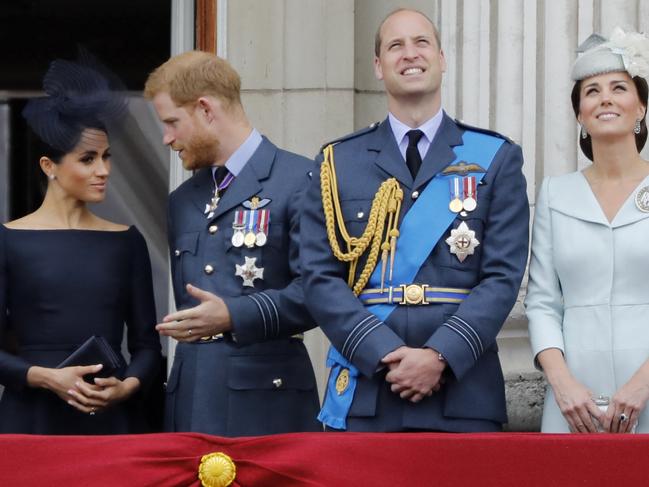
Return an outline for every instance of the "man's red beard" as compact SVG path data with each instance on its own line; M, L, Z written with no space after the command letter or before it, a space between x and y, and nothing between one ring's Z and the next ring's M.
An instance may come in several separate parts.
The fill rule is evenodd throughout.
M197 133L188 141L182 149L183 153L182 161L183 167L187 170L196 170L205 167L211 166L217 161L219 144L217 139L205 133Z

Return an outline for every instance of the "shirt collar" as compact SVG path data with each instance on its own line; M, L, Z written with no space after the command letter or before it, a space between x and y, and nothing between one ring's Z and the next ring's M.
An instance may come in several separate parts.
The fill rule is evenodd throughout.
M388 113L388 117L393 134L394 134L397 145L401 144L406 136L407 132L414 129L418 129L422 131L429 144L431 143L441 124L443 117L443 110L441 109L431 118L418 127L410 127L399 120L391 113Z
M243 143L239 146L225 163L225 166L236 178L243 168L250 159L263 140L261 135L254 127L250 134ZM213 166L212 170L213 176L216 170L216 166Z

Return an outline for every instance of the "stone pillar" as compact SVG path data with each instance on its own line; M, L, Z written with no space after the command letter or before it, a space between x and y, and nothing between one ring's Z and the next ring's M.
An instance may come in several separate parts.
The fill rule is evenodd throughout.
M226 48L228 59L242 77L242 100L247 113L254 126L279 146L310 158L314 157L323 143L354 130L354 6L351 1L343 0L238 0L228 3L227 16L228 32ZM320 391L324 390L326 375L325 361L328 342L318 328L306 334L305 341L315 368Z
M172 4L171 49L171 57L194 48L194 0L172 0ZM169 157L169 190L172 191L184 181L191 177L191 172L184 170L178 154L170 149L168 149ZM176 340L169 338L167 341L167 374L171 371L175 349L177 344ZM173 294L172 282L170 278L169 283L169 312L175 311L175 300Z

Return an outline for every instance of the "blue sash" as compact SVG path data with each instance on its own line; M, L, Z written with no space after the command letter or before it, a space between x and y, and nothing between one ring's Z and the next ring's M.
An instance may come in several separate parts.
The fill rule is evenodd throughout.
M438 173L429 183L403 218L396 249L392 282L399 284L412 283L426 259L457 215L449 209L449 197L448 180ZM346 420L353 398L359 371L331 345L327 359L327 364L331 369L325 398L318 419L326 425L338 429L346 429ZM456 157L450 165L465 161L478 164L485 169L484 173L472 173L476 178L476 185L483 178L504 140L493 136L477 132L465 131L462 137L463 145L455 146L454 151ZM375 304L367 307L369 311L382 321L386 320L395 308L396 304ZM349 369L349 385L343 393L339 394L336 390L336 379L343 369ZM377 265L368 283L369 288L379 288L381 283L381 266ZM422 229L426 229L427 239L421 239Z

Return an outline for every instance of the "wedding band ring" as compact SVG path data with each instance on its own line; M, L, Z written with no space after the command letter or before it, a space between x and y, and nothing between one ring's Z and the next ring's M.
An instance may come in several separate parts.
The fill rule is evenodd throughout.
M192 334L192 329L188 329L187 334L189 336L193 335Z
M628 420L628 416L624 413L621 413L619 417L620 422L626 422Z

